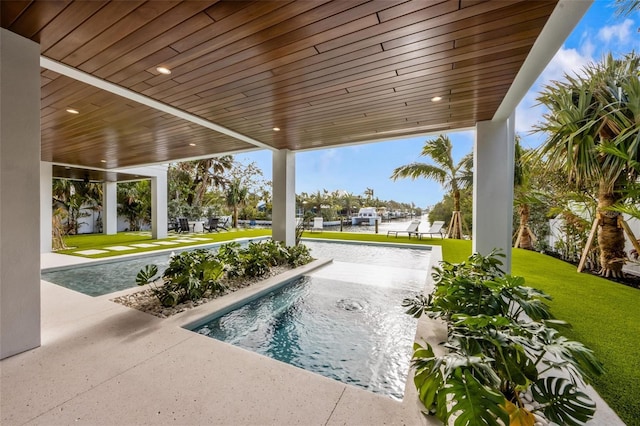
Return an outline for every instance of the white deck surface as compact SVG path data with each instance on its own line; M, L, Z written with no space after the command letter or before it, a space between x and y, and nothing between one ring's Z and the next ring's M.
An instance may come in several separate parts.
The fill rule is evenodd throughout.
M409 382L403 403L371 393L186 330L179 326L202 316L214 307L201 306L177 318L160 319L109 301L107 296L94 298L42 281L42 345L38 348L0 361L1 381L0 422L3 426L22 425L146 425L423 425L438 424L437 420L422 415L413 385ZM592 421L593 425L623 425L598 397L598 417ZM444 330L431 327L422 322L417 335L429 340L442 338ZM61 255L46 255L42 267L59 266L71 260Z

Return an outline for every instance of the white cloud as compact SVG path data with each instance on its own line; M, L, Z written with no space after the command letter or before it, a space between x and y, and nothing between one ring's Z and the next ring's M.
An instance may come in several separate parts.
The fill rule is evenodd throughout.
M634 22L634 21L630 19L626 19L621 23L616 25L606 26L603 27L599 30L597 35L598 39L607 43L618 41L623 43L628 41L631 33L631 28Z
M579 73L581 69L588 64L593 62L593 52L590 41L587 37L580 47L580 50L572 49L560 48L542 73L538 81L542 83L548 83L554 80L562 80L565 74L573 75Z

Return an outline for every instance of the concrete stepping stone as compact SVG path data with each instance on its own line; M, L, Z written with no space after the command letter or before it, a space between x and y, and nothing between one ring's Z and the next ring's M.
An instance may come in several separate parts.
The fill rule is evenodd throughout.
M174 240L174 241L182 243L195 242L197 242L197 240L189 238L180 238L182 239L178 239Z
M178 244L177 242L173 241L157 241L153 244L168 246L169 245L174 245Z
M122 251L133 250L133 248L128 246L113 246L109 247L105 247L106 250L117 251Z
M139 243L135 244L131 244L131 246L140 248L144 248L157 247L157 245L153 243Z
M190 238L193 240L200 241L211 241L211 240L207 238L195 237Z
M95 255L105 253L109 252L107 251L109 250L90 249L86 250L85 250L74 252L74 254L83 255Z

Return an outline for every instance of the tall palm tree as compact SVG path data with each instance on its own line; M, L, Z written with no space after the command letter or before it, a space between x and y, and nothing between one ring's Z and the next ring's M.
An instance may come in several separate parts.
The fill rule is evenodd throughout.
M232 221L234 229L238 227L238 207L243 205L245 203L248 196L248 188L242 184L242 182L238 179L232 179L229 183L225 192L225 196L226 202L228 207L232 208L233 214Z
M374 194L374 189L372 188L367 187L364 192L365 197L367 198L367 201L370 205L372 201Z
M535 129L547 133L547 139L539 149L539 156L546 158L547 168L563 170L572 184L589 187L597 194L598 244L600 251L601 276L621 276L625 256L623 230L620 226L621 213L610 210L612 206L624 200L624 187L637 179L638 173L632 166L629 159L636 161L640 159L640 57L633 52L622 59L614 59L611 54L600 63L587 66L582 76L565 76L565 81L552 83L545 87L538 99L550 111L543 115L543 120ZM603 147L615 148L628 154L627 158L610 154Z
M455 165L452 155L452 144L447 135L439 135L436 139L426 140L422 150L421 155L432 159L435 165L416 162L396 168L391 175L391 179L410 178L415 180L420 177L433 180L441 184L443 188L452 195L454 202L454 212L452 216L452 221L456 214L460 215L460 190L471 186L473 179L473 157L472 152L466 155ZM462 235L461 226L456 226L451 233L450 238L461 239Z

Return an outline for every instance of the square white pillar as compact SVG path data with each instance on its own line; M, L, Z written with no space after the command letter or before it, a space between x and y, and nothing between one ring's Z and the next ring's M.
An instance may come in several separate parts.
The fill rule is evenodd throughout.
M40 49L38 44L4 29L0 29L0 253L0 359L40 346L41 341L40 290L40 202L41 198L40 187Z
M295 215L295 153L285 149L272 152L273 158L273 197L272 220L272 238L276 241L282 241L289 246L295 245L296 220Z
M103 225L103 234L108 235L112 235L117 234L118 221L117 206L117 182L104 182L103 185L102 219Z
M476 137L474 149L473 215L473 252L487 255L494 249L498 249L506 255L503 269L509 273L511 269L511 250L513 205L514 156L515 134L514 129L515 111L507 120L478 122L476 126Z
M152 238L157 239L166 238L168 234L167 205L167 193L168 189L167 182L167 169L165 168L163 173L159 173L151 179L152 227Z
M46 162L40 162L40 248L40 253L50 253L52 250L52 222L53 218L52 187L52 178L53 168L52 163Z

